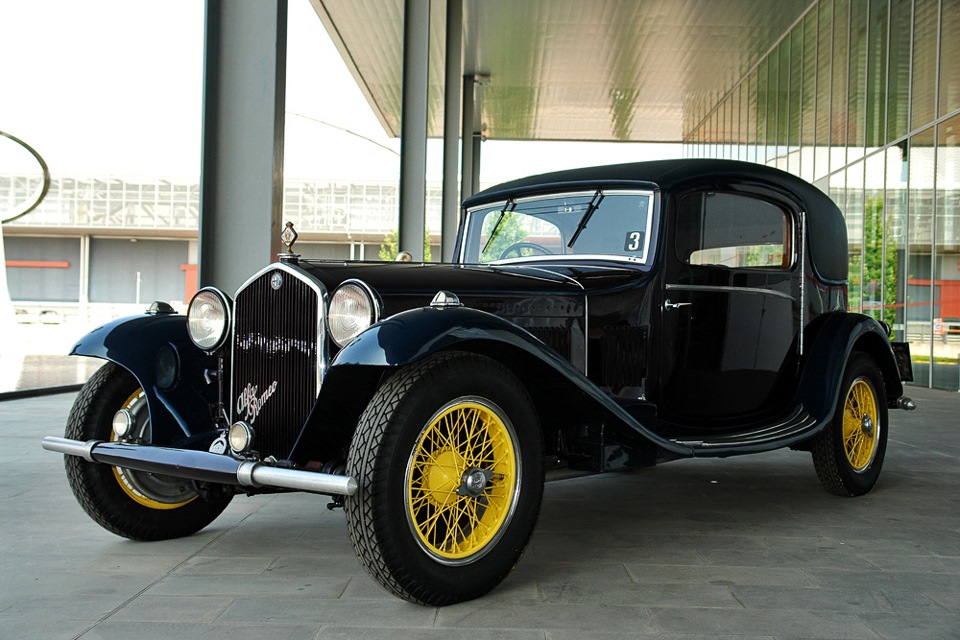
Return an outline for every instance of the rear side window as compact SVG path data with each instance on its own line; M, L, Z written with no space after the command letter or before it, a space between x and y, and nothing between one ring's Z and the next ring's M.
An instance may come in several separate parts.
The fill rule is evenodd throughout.
M694 265L714 265L732 268L789 268L792 263L792 218L786 210L768 201L740 194L717 192L700 192L686 195L681 199L678 211L675 245L678 258L683 262Z

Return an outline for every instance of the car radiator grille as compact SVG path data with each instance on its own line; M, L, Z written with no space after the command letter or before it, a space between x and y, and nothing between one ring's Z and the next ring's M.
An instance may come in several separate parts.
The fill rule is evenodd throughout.
M256 434L253 448L264 457L272 455L279 459L287 459L318 394L319 337L321 308L317 290L288 271L268 270L252 281L237 294L234 307L235 327L233 351L232 406L234 420L244 420L252 426ZM271 277L278 272L282 278L283 285L278 289L271 287Z

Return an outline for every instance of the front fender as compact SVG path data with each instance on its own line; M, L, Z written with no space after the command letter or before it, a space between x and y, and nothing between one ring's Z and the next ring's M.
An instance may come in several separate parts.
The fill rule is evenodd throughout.
M658 446L682 456L692 455L691 449L663 438L640 422L571 364L524 329L502 318L486 312L466 307L446 308L424 307L403 312L386 319L361 334L339 352L331 363L328 378L337 378L338 368L348 368L352 366L377 367L393 367L405 365L440 351L462 348L467 350L484 352L477 345L494 343L520 351L546 365L568 383L634 430Z
M854 313L832 313L823 317L823 321L814 327L812 344L805 358L798 387L797 398L823 425L832 420L839 396L844 391L840 388L847 361L854 350L866 352L874 359L884 379L888 403L892 403L903 394L903 387L899 376L895 357L885 331L880 323L868 316Z
M213 428L209 408L217 399L216 385L207 383L203 374L207 369L217 370L217 360L198 349L187 336L186 316L167 314L134 316L117 319L95 329L80 339L71 350L70 355L90 356L114 362L132 374L146 394L151 419L152 443L159 445L172 445Z

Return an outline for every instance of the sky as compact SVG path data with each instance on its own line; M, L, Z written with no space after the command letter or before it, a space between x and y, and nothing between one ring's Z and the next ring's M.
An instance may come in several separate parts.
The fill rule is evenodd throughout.
M0 101L0 129L24 140L44 156L53 174L188 177L200 175L204 3L199 0L0 0L0 59L4 60L3 95ZM354 180L392 180L399 176L399 140L387 137L307 0L289 0L285 158L285 176ZM680 155L677 145L543 143L488 141L483 144L481 183L490 184L552 169ZM35 164L14 145L0 137L0 172L30 170ZM428 146L428 180L440 181L442 142L434 139Z

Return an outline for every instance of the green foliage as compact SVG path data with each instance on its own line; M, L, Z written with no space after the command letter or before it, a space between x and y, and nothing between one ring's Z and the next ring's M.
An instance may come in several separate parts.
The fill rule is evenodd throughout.
M490 234L501 217L499 212L490 213L484 222L481 238L490 245L484 250L480 247L481 251L479 261L483 263L498 259L507 248L518 242L523 242L527 236L527 230L522 227L520 223L522 217L511 212L506 213L503 219L496 228L496 235L492 241L488 241Z
M884 261L883 243L884 239L884 203L882 195L867 198L864 209L864 240L863 255L852 253L850 259L850 306L854 309L859 308L862 302L864 312L891 325L896 323L897 270L898 265L897 254L893 248L889 247ZM863 278L861 282L861 267Z
M395 261L398 253L398 230L391 230L385 235L383 243L381 243L378 254L379 259L383 261ZM430 262L432 258L432 254L430 244L430 236L429 229L424 228L424 262Z

